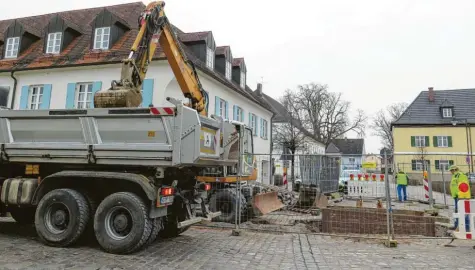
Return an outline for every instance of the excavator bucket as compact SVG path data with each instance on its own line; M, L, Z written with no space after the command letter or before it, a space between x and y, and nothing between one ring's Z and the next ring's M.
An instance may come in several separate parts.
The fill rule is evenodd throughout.
M115 89L110 89L96 92L94 96L94 108L106 108L129 107L135 108L139 107L142 102L142 98L141 93L130 89L125 87L119 87Z
M280 200L278 197L278 193L277 191L273 191L271 192L263 193L255 195L253 198L253 206L255 215L260 216L260 215L264 215L282 208L285 206Z

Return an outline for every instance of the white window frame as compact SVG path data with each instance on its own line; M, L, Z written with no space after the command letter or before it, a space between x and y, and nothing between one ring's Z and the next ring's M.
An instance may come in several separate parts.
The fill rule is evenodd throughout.
M424 167L423 169L423 161L421 160L416 160L415 163L416 167L415 165L415 171L423 171ZM429 165L428 160L425 160L424 159L426 167L425 165L426 171Z
M251 123L251 128L253 132L253 136L258 136L257 131L257 116L255 114L251 113L251 117L250 121Z
M444 108L442 109L443 115L444 118L449 118L453 117L453 113L452 108Z
M267 121L268 120L263 119L262 121L261 130L262 138L267 139L268 132Z
M439 160L439 170L441 170L442 172L442 166L445 166L443 171L446 171L447 171L450 165L450 161L448 160Z
M238 114L233 117L237 120L235 121L244 122L244 119L241 119L241 116L243 116L243 112L242 114L243 111L241 107L237 106L236 107L236 111L234 111Z
M437 136L437 147L445 148L448 147L448 136Z
M220 110L219 112L221 117L224 118L226 117L226 101L220 98L219 101Z
M215 55L215 51L212 48L208 47L207 46L206 63L207 67L213 70L214 68Z
M51 54L59 54L61 49L62 32L56 32L54 33L49 33L48 36L47 46L46 53Z
M227 79L230 80L231 80L232 76L231 78L232 73L231 70L232 70L232 66L230 61L226 61L225 74Z
M354 164L356 163L356 158L352 157L348 158L349 163L353 165Z
M32 110L36 110L40 109L43 100L44 90L44 85L31 85L29 89L28 102L28 109Z
M111 28L109 27L101 27L95 29L94 40L94 49L99 50L107 50L109 49Z
M20 41L20 37L10 37L9 39L8 37L6 44L4 45L5 47L5 58L17 58L18 56Z
M76 85L75 98L75 105L77 109L84 109L91 108L93 97L92 92L93 94L93 83L91 82L84 82L82 83L77 83ZM81 99L80 95L81 91L81 86L84 91L84 94Z
M426 143L425 138L427 136L415 136L415 147L426 147Z
M241 72L241 77L240 84L241 88L243 88L244 90L246 83L245 85L246 81L246 74L243 72Z

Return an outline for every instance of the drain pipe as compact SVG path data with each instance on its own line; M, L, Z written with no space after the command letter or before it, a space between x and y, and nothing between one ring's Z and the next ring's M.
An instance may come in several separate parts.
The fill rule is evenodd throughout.
M11 77L14 81L13 89L12 94L12 99L10 107L10 109L14 109L15 99L17 87L17 79L14 75L15 70L12 70L10 75Z

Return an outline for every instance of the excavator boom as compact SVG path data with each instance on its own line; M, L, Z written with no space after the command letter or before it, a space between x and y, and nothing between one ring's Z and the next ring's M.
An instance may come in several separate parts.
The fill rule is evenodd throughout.
M155 1L148 4L145 10L140 17L139 22L140 29L127 59L122 60L121 81L113 81L110 88L106 90L97 92L94 96L94 107L99 108L122 107L139 107L142 102L142 97L141 93L143 81L157 48L157 43L162 48L175 76L184 96L190 100L189 106L198 111L200 115L207 116L208 98L207 93L203 89L193 62L187 59L186 55L174 31L165 14L164 10L165 2L161 1ZM145 107L151 104L144 104Z

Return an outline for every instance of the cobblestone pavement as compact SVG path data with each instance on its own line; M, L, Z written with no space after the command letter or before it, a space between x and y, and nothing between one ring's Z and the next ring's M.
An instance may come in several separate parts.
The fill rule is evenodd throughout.
M14 223L3 221L0 225L0 269L169 269L341 269L445 269L450 268L475 269L475 255L470 242L458 241L454 243L455 247L443 247L447 240L414 240L399 243L397 248L386 248L375 240L357 240L338 237L298 234L278 234L245 232L240 236L231 236L229 230L205 228L193 228L179 237L169 240L159 240L148 248L136 254L121 256L104 253L94 244L62 249L47 247L38 242L34 228L28 227L20 227Z

